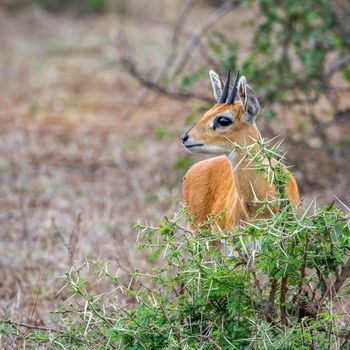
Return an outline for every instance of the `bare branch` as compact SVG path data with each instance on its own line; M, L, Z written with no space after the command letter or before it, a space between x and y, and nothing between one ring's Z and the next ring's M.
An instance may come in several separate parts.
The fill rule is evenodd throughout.
M202 337L206 339L216 350L223 350L223 348L213 339L209 336L202 335Z
M287 291L288 291L287 284L288 278L287 276L283 276L281 281L280 294L280 311L281 323L286 326L288 325L288 323L285 306Z
M334 291L335 294L337 294L340 290L346 281L350 276L350 257L344 266L343 266L342 270L339 275L336 279L332 287Z
M325 79L330 79L334 73L338 72L340 69L350 64L350 54L343 56L337 61L333 63L330 67L325 73Z
M87 345L86 341L71 334L67 334L65 331L51 328L42 326L33 325L22 323L15 322L10 320L0 320L0 324L7 324L13 326L17 328L24 328L33 330L49 332L59 334L63 337L69 337L83 344Z
M177 51L179 44L179 40L182 30L183 27L187 19L191 13L193 9L196 4L197 0L189 0L185 5L181 11L181 12L177 20L173 34L171 51L165 64L163 70L168 69L172 66L177 56ZM165 73L161 74L162 75Z
M18 323L10 320L2 320L0 323L16 326L14 327L20 327L29 329L38 330L56 333L63 334L66 332L60 330L46 327L42 326L32 325L22 323Z
M268 322L272 322L273 320L273 314L275 306L275 297L278 285L278 280L274 279L272 282L271 286L270 293L266 308L265 317Z
M319 132L321 130L334 125L350 119L350 109L344 109L346 110L339 111L335 114L333 119L332 120L320 123L318 125L316 128L315 132Z
M307 262L307 254L309 246L309 237L307 233L306 236L306 240L304 253L303 260L300 270L300 278L298 286L298 291L296 295L295 301L297 305L296 304L296 309L295 314L298 315L299 315L301 304L300 298L303 289L302 289L304 282L306 270Z
M212 98L207 96L190 92L173 91L163 86L158 83L147 78L139 71L137 69L134 62L126 58L122 58L120 61L125 69L127 70L129 74L133 77L142 85L149 89L169 97L181 100L192 99L198 99L207 102L212 102Z
M208 17L207 21L203 23L203 24L191 38L182 56L179 60L171 76L174 77L181 73L185 67L191 54L196 47L200 44L204 36L209 33L218 21L221 18L228 14L234 7L235 0L227 0L210 16Z

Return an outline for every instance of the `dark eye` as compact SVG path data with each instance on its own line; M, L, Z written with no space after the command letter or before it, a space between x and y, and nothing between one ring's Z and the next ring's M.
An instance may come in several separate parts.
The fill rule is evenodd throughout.
M215 119L214 125L224 127L226 127L232 124L232 120L228 117L220 116L216 118Z

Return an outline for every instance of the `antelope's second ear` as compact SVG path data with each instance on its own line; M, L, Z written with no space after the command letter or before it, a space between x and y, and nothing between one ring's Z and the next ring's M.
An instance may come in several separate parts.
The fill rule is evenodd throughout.
M219 102L220 98L222 94L223 88L223 84L219 76L215 71L211 70L209 70L209 74L216 102Z
M250 123L254 122L255 121L260 110L260 105L257 98L254 93L254 92L251 87L247 84L247 79L243 76L239 79L238 86L238 95L243 105L244 117L245 122Z

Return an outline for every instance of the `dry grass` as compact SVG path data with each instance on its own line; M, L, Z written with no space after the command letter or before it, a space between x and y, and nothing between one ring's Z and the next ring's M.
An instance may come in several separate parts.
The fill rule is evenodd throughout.
M52 17L39 11L32 11L10 15L0 11L0 89L1 120L0 139L0 307L16 319L47 322L47 310L53 310L58 301L65 298L63 294L55 295L63 283L59 277L73 265L78 264L86 257L102 258L106 260L118 258L128 269L147 267L147 261L133 250L136 233L132 226L138 221L156 222L179 207L181 199L181 176L193 158L188 158L177 139L184 130L184 116L191 111L193 103L174 101L152 95L133 113L127 113L138 87L117 65L115 48L112 39L122 24L136 45L136 54L139 61L151 59L154 66L161 63L165 53L172 23L181 4L170 1L171 9L160 8L164 16L158 17L148 8L149 17L138 23L137 14L127 22L121 20L117 15L79 18L69 17ZM207 10L203 8L192 22L197 23ZM329 201L329 189L325 189L322 201ZM304 190L309 189L304 177L300 176ZM311 168L318 164L316 159L311 164ZM155 56L153 47L160 48ZM347 186L343 182L338 192ZM320 190L318 186L309 196ZM324 184L329 184L325 173ZM182 158L184 165L176 163Z
M133 251L133 247L136 233L132 226L139 220L157 221L180 205L181 171L174 170L174 163L185 154L177 139L184 127L182 117L188 109L188 105L162 98L142 106L134 115L125 115L138 86L118 70L112 44L105 38L111 27L111 18L54 18L35 11L11 18L1 15L1 50L4 54L1 61L1 135L0 182L1 200L0 291L1 307L17 318L33 318L39 321L44 318L48 306L60 297L55 295L62 283L58 276L86 257L113 259L117 257L130 269L144 265L144 259ZM163 127L172 131L163 135L159 127Z

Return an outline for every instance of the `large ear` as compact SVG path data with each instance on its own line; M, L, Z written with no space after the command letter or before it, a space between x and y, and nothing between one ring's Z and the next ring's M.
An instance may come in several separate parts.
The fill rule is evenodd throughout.
M219 102L220 98L222 94L223 88L223 84L219 76L215 71L211 70L209 70L209 74L216 102Z
M247 79L243 76L239 79L238 86L238 95L240 100L241 100L243 107L244 115L244 119L247 123L251 123L254 122L260 110L260 106L258 101L251 87L247 84Z

